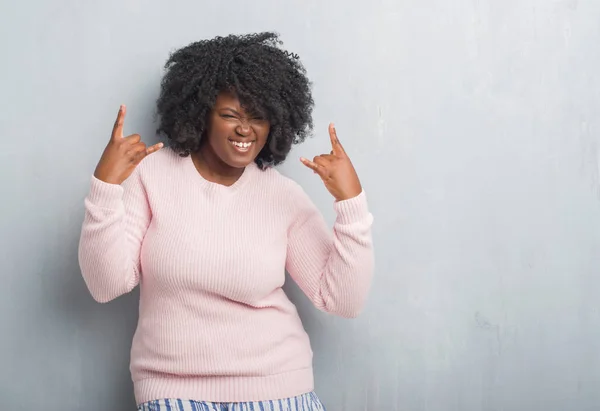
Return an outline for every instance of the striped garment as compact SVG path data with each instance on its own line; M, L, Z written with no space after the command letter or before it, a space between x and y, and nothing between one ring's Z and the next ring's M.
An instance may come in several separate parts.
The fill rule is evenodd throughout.
M286 399L253 402L231 403L221 403L174 399L165 399L147 402L138 406L138 411L325 411L324 407L314 392Z

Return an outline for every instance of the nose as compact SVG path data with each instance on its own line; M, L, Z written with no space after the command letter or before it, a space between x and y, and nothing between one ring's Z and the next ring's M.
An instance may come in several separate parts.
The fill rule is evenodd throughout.
M236 133L241 136L243 137L247 137L251 135L252 130L251 126L246 121L242 121L236 128Z

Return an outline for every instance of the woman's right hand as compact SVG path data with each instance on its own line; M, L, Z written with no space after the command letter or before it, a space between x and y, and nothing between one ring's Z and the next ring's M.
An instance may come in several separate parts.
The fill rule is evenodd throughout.
M162 148L163 144L159 143L149 147L141 141L140 135L134 134L123 138L123 125L126 112L126 108L123 104L119 110L117 118L115 122L110 140L103 153L94 173L95 178L107 183L121 185L131 174L135 168L146 156L155 152Z

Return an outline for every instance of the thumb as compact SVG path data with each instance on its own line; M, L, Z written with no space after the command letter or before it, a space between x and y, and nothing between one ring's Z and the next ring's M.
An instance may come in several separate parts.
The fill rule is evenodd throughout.
M146 148L146 155L149 155L161 149L164 145L162 142L156 144Z

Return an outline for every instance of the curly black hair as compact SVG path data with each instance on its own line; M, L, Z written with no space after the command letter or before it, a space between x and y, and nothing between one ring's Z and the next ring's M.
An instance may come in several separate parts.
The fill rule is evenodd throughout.
M157 103L157 114L160 118L157 132L168 139L170 146L183 157L199 149L207 125L208 117L220 92L229 91L234 92L247 111L264 115L271 125L267 142L254 162L262 169L283 162L294 144L302 143L312 131L312 109L314 104L311 93L311 84L306 75L306 71L296 54L289 53L279 47L282 43L276 33L267 32L247 35L233 35L195 42L172 53L165 65L166 72L161 83L161 91Z

